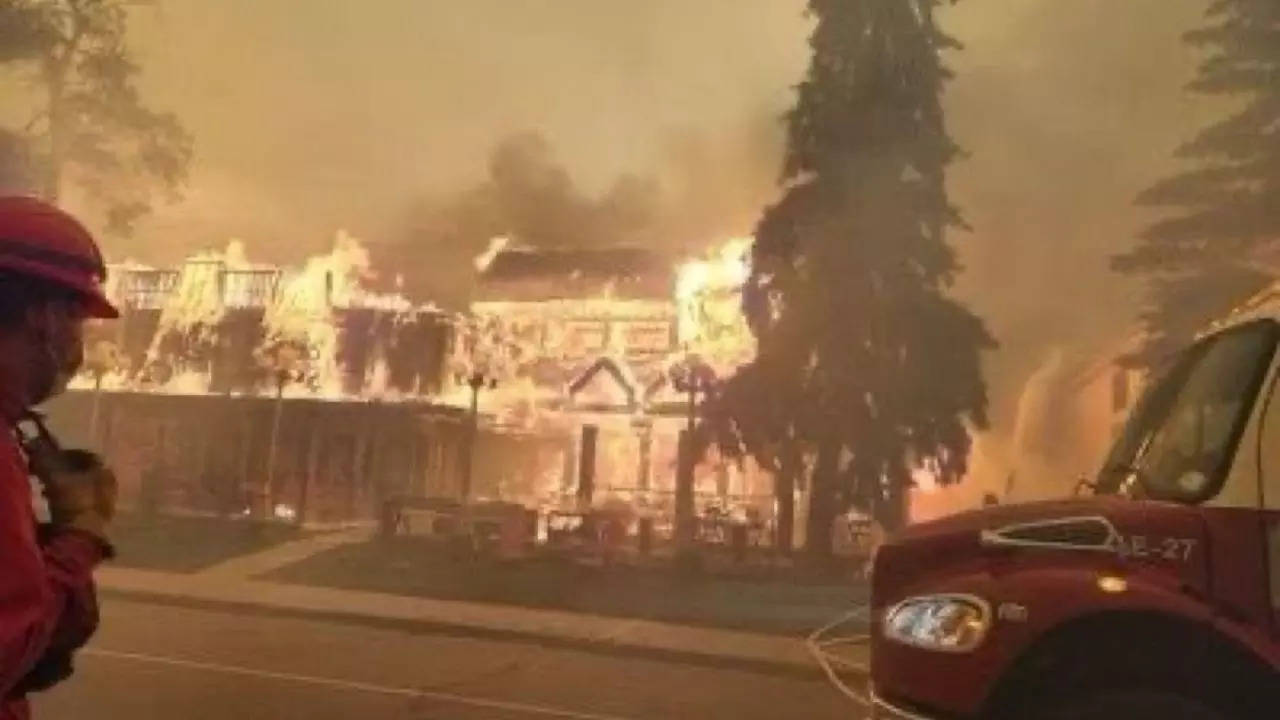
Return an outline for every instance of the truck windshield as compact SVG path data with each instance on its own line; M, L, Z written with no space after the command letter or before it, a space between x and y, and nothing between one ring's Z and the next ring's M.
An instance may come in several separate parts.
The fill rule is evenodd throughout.
M1165 374L1150 387L1127 422L1098 477L1099 493L1131 492L1149 498L1199 504L1217 493L1226 477L1233 454L1265 375L1276 344L1277 325L1270 321L1259 321L1214 335L1187 349L1172 362Z

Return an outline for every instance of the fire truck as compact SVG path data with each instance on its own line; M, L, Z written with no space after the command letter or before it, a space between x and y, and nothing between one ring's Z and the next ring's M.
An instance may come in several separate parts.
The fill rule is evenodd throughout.
M1071 499L989 507L910 527L880 546L873 563L870 688L874 717L939 720L965 718L1052 720L1208 720L1280 718L1280 400L1280 303L1271 303L1230 319L1169 360L1135 405L1095 479Z

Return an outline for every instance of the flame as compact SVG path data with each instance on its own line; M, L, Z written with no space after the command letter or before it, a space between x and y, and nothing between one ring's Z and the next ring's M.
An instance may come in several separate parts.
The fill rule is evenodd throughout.
M107 272L103 285L104 293L114 306L121 307L125 305L126 295L124 280L132 272L155 270L152 266L144 264L130 258L119 262L108 263L106 267Z
M490 240L488 246L484 252L474 258L473 265L478 273L483 273L492 263L496 258L500 252L508 246L510 242L509 238L504 236L497 236Z
M600 358L611 358L630 386L643 392L669 365L693 352L706 360L717 374L727 374L753 356L755 345L740 309L740 291L749 274L747 256L752 238L735 238L717 246L702 257L677 265L673 296L646 298L618 298L607 289L592 297L537 300L488 300L472 303L470 318L460 327L453 360L455 378L462 380L478 372L498 387L481 391L481 406L500 416L530 404L553 405L566 399L567 385ZM469 403L470 389L460 382L447 396L450 402ZM477 268L492 262L491 252L477 258ZM490 251L502 247L501 237L491 244Z
M216 327L225 315L226 307L223 280L227 267L243 268L249 266L243 243L233 239L224 250L203 251L187 259L179 270L174 288L164 297L156 330L146 356L146 365L151 368L164 367L166 376L161 391L183 394L194 393L202 378L207 389L209 371L206 362L202 364L198 358L203 354L197 349L211 347L216 338ZM174 352L171 347L175 344L187 348L189 352Z
M143 388L150 391L181 394L208 393L211 357L228 310L261 308L264 340L253 353L267 370L289 370L294 380L283 390L287 396L338 398L343 396L342 370L338 363L340 309L366 309L394 314L435 310L434 305L416 307L399 293L376 293L365 287L372 275L369 254L361 242L340 229L330 252L308 259L300 268L288 271L250 261L244 241L232 239L222 251L204 251L190 257L176 270L156 270L130 261L111 265L111 290L122 307L159 310L158 326L146 354L143 372L134 375L112 369L105 372L86 367L86 372L74 381L73 387L112 389ZM397 393L391 388L387 358L375 351L362 397L389 397ZM257 388L264 394L275 387Z
M701 293L714 289L738 291L750 275L749 255L754 239L749 237L731 238L708 253L705 257L682 263L677 269L676 300L681 301L690 299Z
M338 398L343 396L342 373L338 363L339 333L335 308L358 308L403 312L412 309L412 304L401 295L373 293L362 286L372 275L369 253L361 242L344 230L338 230L330 253L309 258L300 270L285 274L274 302L265 311L263 353L269 357L276 348L292 346L301 350L301 370L309 390L322 397ZM385 393L387 372L374 372L375 379ZM295 387L290 394L301 391Z
M270 357L278 352L277 348L293 347L300 351L300 371L313 389L323 396L334 397L341 395L341 374L337 363L338 331L333 310L336 295L346 299L349 295L348 283L369 265L367 253L344 231L338 231L332 251L326 255L309 258L300 271L286 273L274 302L265 311L263 321L264 329L263 354Z
M172 394L191 395L207 394L208 390L210 377L209 373L192 370L188 370L177 373L165 383L164 391Z
M755 344L741 311L741 289L750 275L749 254L754 239L747 237L729 239L702 258L683 263L677 269L675 300L677 305L679 339L684 350L698 354L720 372L726 372L751 359L755 351Z
M176 330L183 331L202 325L212 325L221 319L224 310L219 277L227 265L225 253L209 252L199 254L186 260L180 271L176 288L168 297L162 309L159 324L161 330Z
M467 408L472 398L466 379L478 371L487 381L479 394L479 409L495 423L528 428L561 421L568 385L600 357L612 358L633 392L647 392L675 358L697 352L721 375L751 358L755 343L740 312L739 292L748 275L749 238L734 238L675 268L674 295L636 298L615 297L607 288L595 296L532 301L486 301L473 303L470 316L457 322L450 365L452 380L433 401ZM210 358L229 310L261 308L263 339L253 354L270 376L288 377L280 391L288 397L403 400L393 385L384 347L372 347L363 384L356 390L338 358L347 310L372 310L397 314L419 310L399 293L371 292L372 262L364 245L348 232L339 229L328 252L307 259L299 268L283 269L251 262L244 242L233 238L222 251L206 251L189 258L178 271L153 271L157 276L124 291L141 293L130 307L160 308L159 330L147 356L148 365L162 361L164 373L131 377L110 372L76 380L76 386L93 387L100 377L104 388L146 385L147 390L187 394L208 392ZM495 237L474 264L483 271L509 243L506 237ZM113 267L122 278L140 266L125 264ZM275 394L275 384L268 382L251 392Z

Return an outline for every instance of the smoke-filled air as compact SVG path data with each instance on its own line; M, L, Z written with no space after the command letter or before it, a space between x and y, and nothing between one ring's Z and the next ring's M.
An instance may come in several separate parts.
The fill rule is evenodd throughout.
M0 634L0 720L39 718L733 718L1271 719L1280 705L1280 478L1271 455L1280 445L1280 210L1280 0L0 0L0 529Z
M805 70L814 20L798 0L608 3L574 0L547 3L506 0L313 4L302 14L294 2L170 0L128 7L126 41L140 69L137 84L147 101L178 118L194 140L187 178L118 233L86 191L71 184L63 195L101 227L110 259L158 268L235 243L257 263L305 266L328 254L339 231L361 238L362 283L372 291L404 296L406 302L461 309L474 297L477 259L497 236L530 248L645 247L675 266L753 232L764 207L781 196L787 114ZM998 489L1012 475L1090 472L1086 457L1042 457L1026 424L1049 424L1055 373L1080 372L1137 332L1141 286L1110 271L1109 258L1129 246L1150 214L1132 203L1139 191L1173 166L1172 151L1223 105L1183 91L1200 55L1179 39L1206 8L1199 0L1067 3L1044 0L968 0L940 10L939 25L962 44L942 57L955 76L942 95L949 131L963 152L948 172L947 185L968 226L950 235L962 268L954 291L983 317L999 345L983 354L993 422L976 437L975 465L985 490ZM26 120L26 94L6 92L0 107L12 127ZM195 321L178 303L160 323ZM266 337L277 337L279 311L268 314Z

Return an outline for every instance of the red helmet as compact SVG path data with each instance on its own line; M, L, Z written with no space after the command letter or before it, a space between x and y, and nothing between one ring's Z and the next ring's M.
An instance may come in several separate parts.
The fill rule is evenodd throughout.
M106 273L102 256L91 234L73 217L50 204L34 198L21 196L0 196L0 269L40 279L72 291L84 298L89 316L100 318L116 318L120 314L104 294L102 286Z

